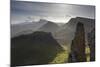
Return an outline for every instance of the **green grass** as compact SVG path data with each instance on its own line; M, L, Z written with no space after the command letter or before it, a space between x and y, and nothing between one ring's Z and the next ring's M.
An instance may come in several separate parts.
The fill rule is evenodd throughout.
M87 57L86 58L88 63L90 60L90 48L88 47L86 47L85 52Z
M58 53L57 55L52 62L49 63L52 64L56 64L63 63L67 63L68 61L68 54L69 56L68 50L64 50L64 51ZM88 47L87 46L85 50L86 56L86 61L89 62L90 60L90 48Z
M65 50L61 52L57 54L57 55L52 62L49 62L53 64L65 63L67 61L68 57L68 52Z

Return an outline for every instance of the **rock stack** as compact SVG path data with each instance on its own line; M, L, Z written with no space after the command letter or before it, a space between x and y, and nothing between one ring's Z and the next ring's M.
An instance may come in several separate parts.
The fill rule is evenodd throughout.
M86 60L85 47L85 34L84 25L80 22L78 22L77 25L74 39L72 41L71 48L71 52L69 56L70 59L68 60L71 62L85 62Z

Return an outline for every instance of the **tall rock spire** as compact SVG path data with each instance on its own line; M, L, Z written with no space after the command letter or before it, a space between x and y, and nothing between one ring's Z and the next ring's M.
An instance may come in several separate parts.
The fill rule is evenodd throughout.
M84 25L80 22L78 22L77 25L74 39L72 40L71 49L71 56L70 54L71 60L70 58L71 62L82 62L86 61L85 48L85 34Z

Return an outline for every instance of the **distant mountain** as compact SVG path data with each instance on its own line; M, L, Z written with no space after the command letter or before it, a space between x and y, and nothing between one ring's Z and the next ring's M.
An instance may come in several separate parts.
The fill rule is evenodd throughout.
M73 39L75 32L77 23L79 22L83 24L84 24L85 32L85 36L87 41L87 33L91 31L95 26L95 19L86 18L82 17L77 17L75 18L71 18L68 23L64 24L61 29L54 34L54 36L58 41L62 41L60 40L67 42L65 43L70 44Z
M38 31L51 32L53 33L54 32L58 30L59 28L59 27L56 23L49 21L48 22L39 28Z
M57 53L59 53L59 52L64 50L62 48L53 37L51 33L43 32L33 32L35 33L25 35L21 35L17 37L12 38L11 41L11 65L14 66L28 65L43 64L47 64L53 60L54 60L55 56L56 58Z
M41 18L39 22L26 22L19 24L12 24L11 27L11 37L15 37L23 34L28 34L38 30L38 29L49 21L42 19Z
M58 26L62 27L65 23L57 23Z

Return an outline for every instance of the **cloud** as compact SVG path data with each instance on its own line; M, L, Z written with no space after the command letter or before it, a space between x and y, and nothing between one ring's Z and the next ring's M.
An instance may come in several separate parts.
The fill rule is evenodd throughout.
M23 1L25 2L21 1L12 1L11 4L11 12L12 16L16 16L14 17L16 18L24 16L24 17L27 16L25 17L29 16L33 16L36 17L34 16L38 17L36 16L43 17L50 17L48 18L53 17L55 18L56 16L56 19L51 19L56 21L59 20L60 22L59 18L60 18L64 21L66 21L66 18L64 17L75 16L79 16L83 17L94 18L95 16L95 7L94 6L80 5L74 5L64 4L50 3L36 2L27 2ZM22 20L24 20L23 17ZM12 19L14 22L13 18Z

